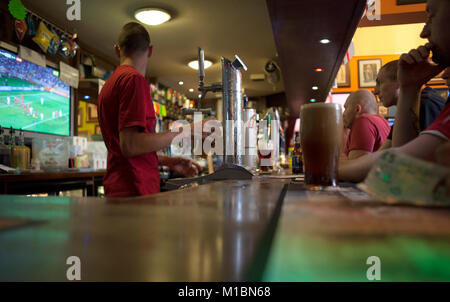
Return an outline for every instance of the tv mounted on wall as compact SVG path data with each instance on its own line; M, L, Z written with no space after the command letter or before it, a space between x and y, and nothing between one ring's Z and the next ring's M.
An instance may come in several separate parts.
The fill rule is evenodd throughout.
M71 91L70 86L59 80L59 71L53 68L40 66L22 59L15 54L6 50L0 49L0 125L4 128L22 129L25 131L47 134L66 136L70 136L71 128L70 122L71 112Z

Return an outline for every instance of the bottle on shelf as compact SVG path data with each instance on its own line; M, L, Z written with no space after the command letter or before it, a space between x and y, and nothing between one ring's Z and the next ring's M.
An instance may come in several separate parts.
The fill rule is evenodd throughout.
M11 148L9 144L9 136L4 135L4 130L0 125L0 164L7 166L10 166L11 162ZM7 139L8 141L4 140Z
M296 132L295 136L295 140L293 153L292 158L292 173L294 174L298 174L303 173L303 159L301 147L300 142L300 137L299 132Z
M18 135L11 126L11 140L10 138L11 144L11 167L18 169L28 169L30 161L30 149L24 145L24 135L21 129Z

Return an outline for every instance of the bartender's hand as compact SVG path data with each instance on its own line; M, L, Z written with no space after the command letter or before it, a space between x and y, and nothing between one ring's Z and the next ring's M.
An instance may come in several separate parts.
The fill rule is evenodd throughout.
M192 177L198 175L198 174L200 170L201 172L202 168L198 163L189 159L178 157L171 157L170 160L169 167L172 171L184 176L185 177Z
M399 60L398 71L398 79L401 87L405 89L411 88L414 89L419 89L430 80L444 69L442 66L434 64L429 58L432 46L431 42L412 50L408 53L401 56Z

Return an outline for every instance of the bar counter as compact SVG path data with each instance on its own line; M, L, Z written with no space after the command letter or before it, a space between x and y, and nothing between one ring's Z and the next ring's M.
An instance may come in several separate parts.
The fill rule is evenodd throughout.
M76 256L81 259L81 281L367 281L367 257L374 256L381 258L381 281L450 281L450 210L445 208L426 208L387 205L357 194L349 199L306 192L291 180L256 177L252 180L227 180L138 198L67 198L53 197L33 198L0 194L0 249L0 281L66 281L67 257Z

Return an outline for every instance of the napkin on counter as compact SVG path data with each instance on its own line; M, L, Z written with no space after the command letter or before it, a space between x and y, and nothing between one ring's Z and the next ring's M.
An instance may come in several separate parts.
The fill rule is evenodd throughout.
M390 150L385 152L375 163L364 182L358 185L359 188L378 199L390 203L402 203L426 206L450 206L450 196L446 192L446 182L450 175L450 169L446 167L405 155L394 150Z

